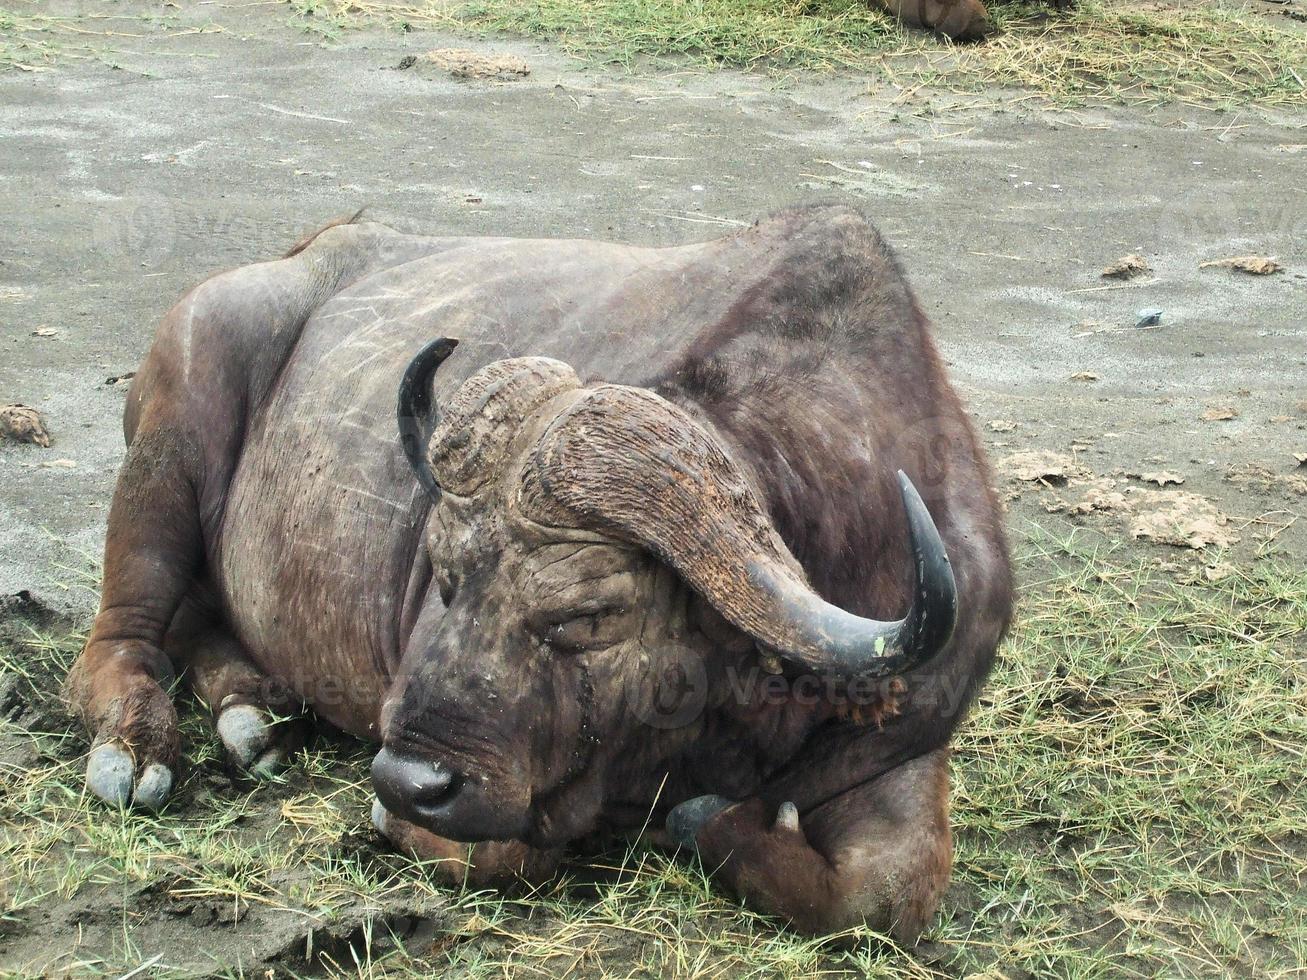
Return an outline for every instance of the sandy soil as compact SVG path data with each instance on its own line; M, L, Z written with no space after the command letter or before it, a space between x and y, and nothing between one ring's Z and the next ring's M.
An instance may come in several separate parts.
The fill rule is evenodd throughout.
M277 255L306 230L366 204L379 219L440 233L574 236L669 244L710 237L792 202L833 197L862 204L896 247L935 324L939 342L998 464L1015 529L1085 523L1156 560L1218 564L1271 547L1307 557L1307 476L1292 454L1307 451L1307 116L1191 108L1048 111L998 92L964 107L945 93L903 94L881 82L845 77L773 79L736 73L631 75L578 67L541 45L374 31L350 33L328 48L288 27L285 8L252 6L178 14L224 30L167 38L115 38L105 61L69 61L48 72L0 75L0 208L9 220L0 250L0 404L22 402L44 413L53 447L0 445L0 596L26 590L50 607L80 618L94 610L94 568L122 444L120 418L126 385L107 381L133 370L149 345L155 323L182 291L217 270ZM1210 500L1214 514L1183 498L1203 540L1236 540L1231 555L1133 540L1152 493L1168 508L1188 492ZM524 58L531 74L511 80L458 80L428 65L397 70L403 58L445 46ZM1250 253L1277 257L1286 271L1261 278L1199 264ZM1101 268L1126 253L1143 254L1153 273L1125 283L1099 278ZM1162 471L1185 481L1163 487L1126 476ZM1142 308L1164 311L1156 329L1135 327Z
M469 43L429 34L351 33L329 49L285 27L281 8L209 8L226 30L165 39L115 38L115 64L69 61L50 72L0 76L0 206L10 219L0 265L0 402L23 402L45 413L55 446L0 448L0 595L26 588L60 608L85 613L95 601L77 575L99 551L108 497L122 450L119 421L126 386L105 383L137 366L160 316L182 291L216 270L277 255L304 230L363 205L404 226L457 233L604 237L644 243L674 243L712 236L792 201L832 197L860 202L897 247L931 315L956 380L982 424L996 418L1020 423L1015 431L990 434L995 453L1034 448L1076 453L1092 471L1171 469L1186 478L1185 489L1215 497L1239 523L1302 503L1302 497L1248 494L1225 478L1231 466L1252 464L1284 476L1307 446L1307 144L1303 117L1196 109L1040 111L996 92L985 107L952 112L948 96L911 95L858 78L771 79L734 73L639 76L580 69L541 46L496 42L480 48L525 58L532 74L519 81L459 81L432 69L393 70L406 55ZM1264 278L1199 267L1199 262L1251 252L1277 256L1288 271ZM1098 278L1100 268L1129 251L1144 254L1156 274L1124 285ZM1164 310L1159 329L1134 329L1140 308ZM1235 408L1230 421L1203 421L1208 406ZM1301 550L1304 530L1291 527L1280 543Z

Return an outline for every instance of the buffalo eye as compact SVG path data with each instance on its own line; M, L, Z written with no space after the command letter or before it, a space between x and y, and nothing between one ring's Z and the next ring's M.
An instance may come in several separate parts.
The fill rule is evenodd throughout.
M551 647L563 651L580 651L600 649L612 645L622 639L628 631L628 610L625 606L595 603L576 609L545 612L533 617L532 627L542 641Z

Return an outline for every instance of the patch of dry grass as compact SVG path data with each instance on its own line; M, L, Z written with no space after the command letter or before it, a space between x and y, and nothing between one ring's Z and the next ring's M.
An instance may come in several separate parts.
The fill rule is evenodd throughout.
M1278 26L1237 6L1218 3L1171 4L1118 0L1083 0L1071 13L1056 17L1031 16L1025 4L996 8L1003 30L983 45L940 53L919 52L909 72L924 80L937 79L943 84L970 90L992 85L1024 88L1068 105L1094 101L1164 103L1176 101L1222 104L1307 105L1307 31Z
M1299 898L1307 878L1307 775L1307 569L1264 558L1219 583L1161 572L1098 548L1088 536L1057 539L1038 532L1024 545L1022 620L992 681L957 741L955 773L956 874L941 916L915 950L900 949L865 930L828 940L802 939L739 907L690 859L669 857L639 844L576 864L569 875L527 893L462 892L435 887L419 865L389 852L368 825L367 748L349 740L323 739L275 783L257 786L227 777L213 735L194 710L183 712L188 766L174 803L159 816L114 813L88 800L80 784L86 746L51 697L81 639L64 631L31 628L0 650L0 969L33 973L37 964L7 954L34 928L83 939L60 965L79 976L121 973L149 962L151 975L172 975L206 948L231 976L314 972L365 977L574 975L601 977L1009 976L1122 977L1217 975L1296 977L1307 962L1307 914ZM157 929L167 921L180 922L185 949Z
M990 3L999 32L983 44L959 46L917 31L907 31L864 0L433 0L419 3L366 0L292 0L306 28L332 36L352 26L379 19L394 26L511 33L550 38L576 57L631 66L640 59L774 71L840 69L883 74L902 84L930 83L970 92L992 85L1024 89L1057 103L1080 104L1089 101L1162 103L1172 101L1276 105L1307 104L1307 31L1279 26L1237 4L1199 2L1182 4L1120 0L1084 0L1066 12L1053 12L1038 2Z
M502 33L549 39L576 58L632 68L641 65L707 69L720 66L770 72L845 70L883 76L900 85L933 85L970 93L994 87L1023 90L1053 104L1198 102L1206 104L1283 106L1307 105L1307 29L1286 20L1281 25L1233 0L1083 0L1072 9L1057 13L1037 2L990 2L999 33L982 44L959 46L918 31L906 31L866 0L287 0L295 26L330 43L351 29L380 25L401 31L418 29L482 35ZM95 58L114 65L116 39L210 32L221 27L175 14L88 7L53 12L30 0L0 0L0 68L43 70L66 58Z

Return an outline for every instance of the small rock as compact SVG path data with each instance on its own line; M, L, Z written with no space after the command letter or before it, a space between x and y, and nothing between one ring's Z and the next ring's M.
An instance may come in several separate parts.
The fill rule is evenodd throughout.
M1156 308L1147 308L1137 311L1136 328L1142 328L1160 325L1164 311Z
M1221 562L1204 566L1204 577L1211 582L1218 582L1230 577L1236 573L1235 568L1228 563Z
M1238 417L1238 410L1232 406L1226 405L1213 405L1206 408L1201 417L1205 421L1222 421L1231 420Z
M36 328L32 331L32 335L34 336L46 338L57 336L59 332L56 328L45 326Z
M1018 427L1018 423L1013 421L996 419L988 421L988 427L991 431L998 432L1009 432L1013 431Z
M1087 371L1080 371L1071 375L1069 380L1081 382L1091 382L1099 380L1099 375L1093 372Z

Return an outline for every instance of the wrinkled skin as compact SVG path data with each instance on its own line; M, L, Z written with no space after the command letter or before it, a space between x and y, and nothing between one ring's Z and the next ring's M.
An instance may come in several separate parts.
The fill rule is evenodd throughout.
M866 922L911 942L931 917L950 873L947 742L990 665L1011 613L1011 580L998 510L973 435L928 337L926 321L889 252L861 214L836 206L785 211L726 239L665 250L576 242L419 238L369 224L327 228L282 260L237 269L198 286L168 314L130 393L125 423L129 447L110 513L101 610L67 687L93 738L87 786L109 802L149 807L164 803L179 759L176 716L166 689L180 674L210 708L233 763L258 772L273 768L306 737L303 708L361 737L379 741L376 823L397 845L440 860L450 880L478 884L547 875L577 840L660 824L682 802L669 827L750 904L814 933ZM751 501L777 554L823 598L857 615L892 620L909 604L912 567L894 470L908 471L931 511L957 577L958 621L947 645L904 676L884 679L853 704L844 685L759 642L727 600L707 598L658 550L559 504L575 462L547 471L542 453L572 406L611 389L619 407L604 421L618 457L590 460L603 493L624 492L623 405L648 405L714 448L733 502ZM448 416L428 448L445 493L434 508L401 455L393 421L396 384L414 350L439 335L462 341L435 378L435 401Z

